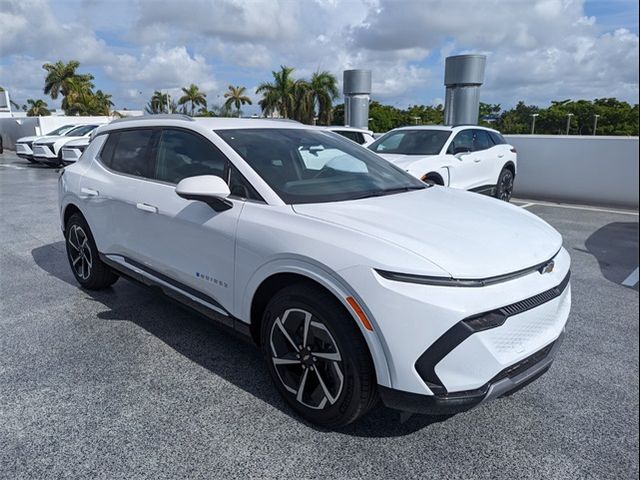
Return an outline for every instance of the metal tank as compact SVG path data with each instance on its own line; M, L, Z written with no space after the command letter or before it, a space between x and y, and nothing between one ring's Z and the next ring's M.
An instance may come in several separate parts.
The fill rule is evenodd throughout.
M446 87L444 119L446 125L477 124L479 115L480 87L483 84L486 60L486 55L459 55L445 58L445 77L444 82Z
M371 90L371 70L345 70L343 76L344 110L345 111L344 118L345 126L367 129L369 118L369 106Z

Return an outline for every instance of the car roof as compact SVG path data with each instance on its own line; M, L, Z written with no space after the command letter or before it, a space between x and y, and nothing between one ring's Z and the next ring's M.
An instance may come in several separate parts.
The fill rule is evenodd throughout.
M351 131L364 133L368 133L368 134L372 133L372 131L368 129L359 128L357 127L348 126L334 125L330 125L332 126L327 126L322 128L327 129L332 131L336 130L347 131Z
M466 124L462 125L419 125L399 127L390 131L403 130L427 130L450 131L458 131L466 129L479 129L499 133L497 130L490 128L478 125L470 124Z
M148 115L140 117L130 117L122 119L117 119L106 125L101 125L96 135L126 128L151 127L157 127L168 126L188 128L195 126L209 130L241 129L258 128L301 129L309 129L324 130L327 128L303 124L293 120L285 119L243 118L216 117L212 118L208 117L197 117L193 118L186 115L176 114L158 114L156 115Z

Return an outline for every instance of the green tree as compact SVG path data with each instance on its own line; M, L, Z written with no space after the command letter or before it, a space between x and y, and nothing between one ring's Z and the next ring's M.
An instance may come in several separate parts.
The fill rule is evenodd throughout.
M256 90L256 94L262 94L262 99L258 102L264 115L271 115L277 113L284 118L290 118L294 112L295 101L296 97L295 92L295 82L292 76L294 69L286 66L281 66L279 71L272 71L273 82L266 82L259 85Z
M43 100L39 99L33 100L35 99L28 99L26 103L30 106L27 111L27 116L47 116L52 115L50 111L47 107L47 103Z
M183 96L179 98L178 103L180 105L185 105L190 102L191 106L190 115L193 116L196 106L206 106L206 93L200 91L198 86L192 83L189 87L182 88Z
M94 78L91 74L78 74L76 71L80 65L78 61L72 60L65 64L60 60L53 64L46 62L43 66L47 73L45 80L44 93L51 96L52 99L57 99L59 95L67 96L75 87L76 90L79 84L90 85L90 88L93 88L93 84L91 83Z
M169 97L168 93L164 93L157 90L153 92L153 93L151 98L147 104L145 108L145 112L152 114L157 114L162 113L166 111L169 104Z
M237 112L237 116L240 117L241 113L241 106L245 104L252 105L251 98L245 95L246 87L235 86L229 85L228 90L223 96L228 99L224 102L224 106L230 109L234 105Z
M339 96L339 91L337 85L337 80L334 75L326 71L319 71L312 74L311 78L308 84L308 99L311 103L311 109L317 116L320 124L325 125L330 125L332 118L333 101Z

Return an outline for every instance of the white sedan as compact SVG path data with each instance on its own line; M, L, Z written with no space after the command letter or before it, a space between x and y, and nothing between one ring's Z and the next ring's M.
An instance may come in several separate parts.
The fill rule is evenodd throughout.
M372 143L368 148L418 178L435 184L488 194L506 201L511 200L517 168L517 154L515 148L507 143L498 131L478 126L417 126L394 129Z

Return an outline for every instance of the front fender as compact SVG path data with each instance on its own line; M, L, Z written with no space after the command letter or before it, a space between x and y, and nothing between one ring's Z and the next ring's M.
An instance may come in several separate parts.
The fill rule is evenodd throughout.
M257 269L243 288L238 290L245 292L236 300L239 304L236 309L238 318L247 323L251 321L251 307L253 299L260 285L267 279L276 274L285 273L302 275L320 284L334 295L344 306L359 329L368 346L374 364L378 384L385 386L391 386L389 369L384 348L376 327L375 319L360 296L339 274L316 261L307 257L288 255L272 259ZM353 297L365 312L373 327L373 331L366 330L346 300L349 296Z

